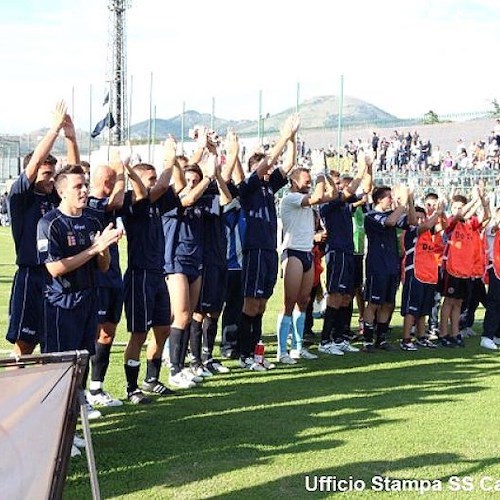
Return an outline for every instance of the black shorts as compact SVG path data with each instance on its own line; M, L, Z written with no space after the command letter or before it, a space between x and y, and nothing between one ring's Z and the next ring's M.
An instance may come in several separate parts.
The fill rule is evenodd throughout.
M41 346L43 353L59 352L88 349L90 355L95 354L95 345L97 334L97 316L96 311L97 307L96 294L92 292L79 302L77 306L72 309L67 309L55 306L46 301L44 303L44 317L45 321L44 334L44 339Z
M121 318L124 300L124 296L123 287L97 287L97 308L98 322L99 324L110 323L117 325L120 321Z
M251 249L243 253L243 288L244 297L259 298L270 298L277 280L278 266L278 256L276 250L262 249Z
M394 304L397 291L399 285L400 277L397 275L367 275L365 284L364 295L365 301L378 305L385 304L385 303Z
M124 285L125 313L127 321L127 328L130 333L146 333L151 327L158 326L168 326L171 322L170 300L166 283L162 273L143 270L127 270L124 276Z
M328 293L352 294L354 290L354 258L353 254L346 253L339 251L329 251L325 257L327 268L326 287Z
M302 263L303 271L304 273L308 272L311 268L313 264L313 255L311 251L302 251L291 249L286 249L282 251L281 262L283 262L290 257L294 257L298 259Z
M459 278L451 275L444 269L441 274L439 284L439 289L443 297L447 297L455 299L465 299L467 295L467 286L468 278Z
M196 308L196 312L204 313L213 312L211 313L221 312L226 296L228 273L227 268L218 266L207 265L203 267L200 293L198 303Z
M354 290L361 288L363 284L364 272L364 255L358 254L354 254L354 269L353 284Z
M37 344L43 340L43 291L45 280L44 270L42 266L35 267L20 267L15 274L12 286L9 307L9 324L6 339L13 344L18 340L33 344Z
M412 271L408 271L405 276L405 281L403 285L401 305L401 315L404 316L409 314L415 317L427 316L431 313L434 303L434 294L436 290L436 285L433 284L423 283L416 279Z

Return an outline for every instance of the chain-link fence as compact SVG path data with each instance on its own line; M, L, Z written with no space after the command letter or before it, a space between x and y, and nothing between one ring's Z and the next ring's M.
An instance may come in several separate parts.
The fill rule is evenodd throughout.
M9 179L14 179L20 174L21 164L20 138L16 137L0 136L0 188L1 192L4 192Z

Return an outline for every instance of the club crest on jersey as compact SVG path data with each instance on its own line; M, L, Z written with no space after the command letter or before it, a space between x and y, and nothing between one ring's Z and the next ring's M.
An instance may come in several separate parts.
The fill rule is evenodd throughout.
M76 246L76 239L75 235L71 232L68 232L67 235L67 243L69 247L74 246Z

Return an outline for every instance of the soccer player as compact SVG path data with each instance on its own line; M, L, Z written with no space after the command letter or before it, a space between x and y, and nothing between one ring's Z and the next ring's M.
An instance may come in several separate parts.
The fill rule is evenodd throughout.
M496 208L494 216L486 228L486 234L488 245L488 263L487 267L488 285L488 289L486 297L486 305L483 323L483 330L480 343L481 347L492 350L497 350L500 343L500 233L499 229L500 225L500 208Z
M443 273L441 285L441 293L444 299L441 309L439 339L440 344L444 347L464 346L464 336L459 333L460 329L459 323L462 304L467 292L467 280L473 276L482 275L484 262L480 236L480 233L489 221L490 217L489 206L484 196L484 191L482 187L474 186L471 202L461 195L452 196L451 215L447 222L443 237L445 245L443 260ZM482 217L478 218L475 214L482 205L483 209ZM448 333L448 323L451 328L451 334Z
M56 207L60 200L54 188L54 176L57 159L49 154L61 130L63 130L66 140L68 162L77 163L79 159L75 130L71 119L67 114L66 104L61 100L55 107L53 124L32 153L28 154L24 160L24 170L12 186L8 197L8 201L12 233L15 245L17 270L13 281L9 309L9 323L6 339L14 345L13 352L17 355L30 355L42 338L44 268L39 258L36 245L37 233L37 224L41 217Z
M354 244L352 219L353 205L363 198L355 193L362 182L365 195L371 191L371 172L372 158L367 156L363 167L359 168L357 175L353 178L348 176L343 178L335 171L332 179L338 191L338 196L320 207L320 215L327 233L326 257L327 271L326 285L328 294L320 345L318 351L326 354L341 355L345 352L355 352L360 351L344 338L345 325L350 323L350 305L354 291Z
M280 139L271 150L269 157L261 153L254 154L247 160L251 174L239 184L240 202L246 216L247 226L244 242L243 267L244 291L244 303L240 326L240 367L256 371L262 371L275 366L265 359L263 364L255 362L254 357L255 347L262 337L262 317L276 282L278 269L277 242L277 219L275 203L275 193L285 185L287 177L293 167L296 152L294 139L300 124L299 115L293 115L286 120ZM285 146L289 146L282 167L272 170Z
M184 369L185 358L190 337L190 322L200 294L203 259L202 237L203 215L212 204L212 200L201 198L211 183L216 180L221 193L224 189L220 169L217 164L217 158L213 153L209 153L205 166L205 176L198 164L187 166L184 170L186 186L179 196L180 202L179 206L166 213L163 218L163 229L165 237L165 272L172 305L172 327L169 341L170 359L170 368L169 385L180 388L191 388L206 375L202 367L200 375ZM201 366L201 337L194 338L191 347L195 358L194 363L195 370Z
M105 273L97 273L98 330L94 356L91 359L91 377L87 399L92 405L112 407L123 405L122 401L111 397L103 388L104 380L109 366L111 349L117 326L121 317L123 305L123 282L120 267L118 245L114 244L109 247L111 259L109 270ZM110 165L100 165L93 169L91 180L91 189L87 204L86 212L100 219L104 228L111 222L116 227L116 211L123 206L124 190L124 165L121 160L118 148L112 148L110 155ZM133 186L136 190L136 199L141 195L141 189L134 171L129 166L127 160L126 165Z
M178 206L179 200L176 191L182 187L176 184L170 185L172 171L176 169L176 142L170 137L165 141L164 154L164 168L158 178L155 169L151 164L139 163L133 167L145 189L145 196L139 200L134 192L126 193L123 207L121 211L128 242L128 266L124 276L124 290L125 312L130 337L124 353L124 366L127 383L127 398L133 404L146 404L152 401L144 392L161 396L168 396L174 393L159 380L163 347L170 331L170 301L163 274L165 242L161 218L162 214ZM145 378L140 389L138 385L141 349L151 328L154 334L148 344L146 355L147 362Z
M366 213L364 222L368 245L366 263L365 298L367 302L364 315L364 341L363 352L374 353L375 347L384 350L393 350L387 340L387 335L390 318L394 309L396 294L400 279L400 260L397 237L396 228L408 229L406 210L408 195L408 188L400 187L394 200L390 186L381 186L374 189L372 194L373 208ZM375 332L375 318L377 323ZM374 336L376 332L376 337L374 345Z
M277 328L278 345L277 356L277 361L284 364L296 364L296 359L317 359L316 355L309 352L303 345L305 313L313 284L314 274L312 246L313 248L315 226L312 206L323 202L325 193L325 175L321 173L317 175L317 181L314 191L310 193L312 180L310 170L301 166L293 170L289 177L290 183L290 191L281 199L280 210L283 226L283 245L282 260L284 283L284 302L282 313L278 315ZM287 348L287 340L290 329L292 329L292 348L289 354ZM299 309L294 311L295 306Z
M225 366L218 360L213 358L213 353L218 325L218 319L222 310L228 284L226 227L224 221L223 210L232 200L232 193L237 194L237 190L232 183L228 185L238 160L238 138L233 131L229 130L226 137L225 146L227 153L227 159L220 177L216 176L217 183L212 183L204 194L205 204L202 247L203 251L202 261L203 265L200 294L191 324L191 341L198 345L199 339L202 339L201 359L203 366L199 365L198 349L192 349L192 370L199 374L205 371L205 375L229 372L229 368Z
M404 277L401 306L401 314L404 318L403 329L403 336L400 346L402 350L411 351L418 350L417 346L433 348L437 346L427 339L425 335L425 319L431 312L434 300L434 294L438 279L438 261L433 231L435 226L440 220L443 213L443 204L439 203L436 210L431 217L427 218L423 207L414 207L413 196L410 192L408 199L408 218L410 226L403 234L403 245L404 249L403 268ZM417 339L415 344L411 341L411 328L416 325Z
M57 352L79 349L87 349L92 355L94 348L97 316L96 311L96 271L106 272L110 263L109 246L118 242L122 235L122 230L112 228L112 223L103 229L99 220L84 213L87 200L87 191L83 169L78 165L68 165L60 170L55 179L55 186L61 199L60 205L43 216L38 223L37 238L37 246L40 258L50 275L45 288L45 299L44 303L46 327L43 352Z
M55 177L55 186L61 199L59 207L50 211L39 220L37 226L37 248L40 262L45 264L44 309L44 323L43 340L41 344L42 352L47 353L87 349L92 356L94 349L97 322L96 305L96 271L106 272L109 267L110 260L109 246L118 242L122 235L122 230L113 229L112 224L103 229L99 220L84 213L87 200L87 189L83 169L78 165L67 165ZM72 456L81 454L75 446L85 445L80 437L75 436L72 452ZM87 404L88 415L89 419L98 418L102 415ZM84 390L88 371L86 370L82 385Z

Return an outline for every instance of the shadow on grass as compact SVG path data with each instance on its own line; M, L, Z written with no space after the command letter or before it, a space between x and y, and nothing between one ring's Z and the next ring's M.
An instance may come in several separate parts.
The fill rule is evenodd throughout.
M328 358L264 373L252 373L236 370L231 374L211 379L203 386L178 396L158 400L152 405L142 408L126 405L116 411L107 412L104 419L93 424L92 431L101 488L104 497L137 492L155 487L185 487L188 493L190 484L229 472L272 463L275 457L335 449L344 445L349 431L357 428L375 430L399 421L400 417L391 417L391 409L422 404L444 404L464 398L469 394L490 388L487 378L500 372L499 364L492 358L467 350L418 352L411 358L400 353L383 353L373 356L358 355ZM427 457L417 456L394 462L351 463L336 469L335 473L339 478L357 474L362 480L389 469L418 467L433 460L440 464L462 459L448 454L431 454ZM228 494L268 498L274 488L283 496L283 488L304 492L304 475L294 475L263 485L241 490L230 490ZM88 478L85 463L72 461L66 489L67 499L88 496ZM309 474L333 474L319 469Z
M307 494L319 498L329 496L333 493L345 492L345 483L338 488L338 480L352 480L350 492L347 496L355 494L354 484L356 480L360 491L369 491L386 493L399 490L391 488L397 488L396 480L409 480L406 471L413 470L412 478L433 481L445 496L466 494L471 492L452 492L453 483L449 483L449 477L441 477L429 478L423 468L452 464L456 464L456 475L461 478L465 476L472 476L475 484L475 489L478 489L477 479L473 477L475 472L500 463L500 459L496 457L475 461L465 459L459 455L452 453L430 453L406 457L402 459L353 462L334 469L328 468L317 469L304 474L295 474L283 477L277 480L223 494L210 496L213 498L274 498L295 497L302 498ZM329 476L336 481L330 482L330 491L327 487L322 490L312 491L319 483L314 479L322 476ZM423 494L416 488L410 491L416 492L417 496ZM487 486L493 486L492 480ZM429 490L422 492L427 493L431 491L429 486ZM405 496L412 494L406 491ZM382 482L387 478L388 483Z

